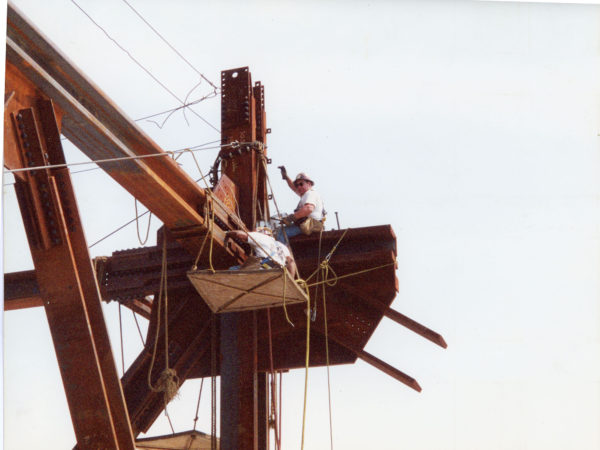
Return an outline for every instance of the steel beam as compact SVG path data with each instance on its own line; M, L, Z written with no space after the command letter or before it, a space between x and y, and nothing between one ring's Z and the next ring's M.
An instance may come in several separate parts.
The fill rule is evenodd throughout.
M419 392L422 390L419 384L415 379L362 349L357 347L351 343L349 341L338 336L334 332L328 331L327 336L330 340L353 352L356 356L376 368L380 370L406 385ZM324 327L319 324L315 323L314 327L325 337L325 332Z
M24 180L17 178L15 187L36 271L36 276L46 312L79 448L134 449L133 437L100 305L100 297L81 225L68 170L60 169L28 171ZM35 107L22 109L11 114L14 146L4 150L12 153L20 152L20 161L25 165L36 166L64 163L59 133L51 102L40 100Z
M208 195L173 160L132 121L101 91L78 70L48 39L23 17L14 5L8 4L6 56L7 60L6 83L7 101L12 102L10 96L13 92L16 101L26 101L31 95L42 96L53 99L63 114L61 132L92 160L156 155L150 158L124 160L97 164L159 218L190 253L196 254L207 229L207 218L202 214ZM216 197L212 202L217 223L214 229L214 256L216 265L225 267L245 258L245 252L233 242L228 248L224 248L224 230L241 227L239 218ZM5 162L11 169L19 162L5 156Z
M340 281L338 287L346 291L349 295L360 294L361 300L384 314L384 316L405 327L428 340L443 348L447 348L447 344L442 335L399 312L390 308L383 302L377 298L375 292L370 292L364 288L362 284L351 281L351 279L345 279Z
M248 229L253 230L258 220L268 218L268 211L265 182L263 178L259 196L259 175L264 178L265 174L263 169L265 161L264 145L266 138L266 124L264 112L264 91L258 83L253 90L250 72L246 66L221 72L222 144L226 145L232 142L259 142L253 146L243 146L234 150L222 150L219 155L222 171L239 189L237 193L237 203L240 217ZM225 450L256 450L258 446L258 426L259 408L266 408L266 404L258 401L256 372L257 368L257 354L256 317L254 313L229 313L221 315L221 448ZM265 412L261 411L260 416L264 416ZM255 99L255 91L259 98Z
M221 316L221 425L221 432L220 449L225 450L258 450L258 432L257 428L258 414L257 381L257 351L255 311L247 312L228 313ZM261 402L261 407L265 408L266 404Z
M39 288L34 270L4 274L4 311L35 307L39 307L43 306L43 301L41 297Z

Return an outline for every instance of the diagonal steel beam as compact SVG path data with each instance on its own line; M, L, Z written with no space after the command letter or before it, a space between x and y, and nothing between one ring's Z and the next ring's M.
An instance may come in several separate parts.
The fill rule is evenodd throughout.
M428 340L443 348L447 348L447 344L442 335L399 312L390 308L383 302L374 296L374 292L369 292L357 283L346 279L340 281L338 287L346 292L347 295L354 295L359 294L362 302L364 302L371 307L376 309L384 314L384 316L405 327Z
M421 392L422 389L417 381L412 377L394 367L362 349L355 346L345 339L343 339L331 331L329 331L326 336L334 342L351 351L359 358L376 368L380 370L418 392ZM324 336L326 335L324 327L316 323L313 326Z
M89 80L39 31L10 3L8 7L6 57L7 61L6 92L14 95L23 108L28 101L23 92L32 92L52 99L62 114L62 133L84 153L93 160L112 158L160 155L155 157L103 163L98 165L158 217L186 249L193 253L197 251L207 227L207 219L203 213L209 194L192 180L174 161L111 101L108 97ZM239 220L218 198L211 196L211 204L214 211L217 224L214 228L215 258L225 266L235 261L244 259L244 251L233 242L227 249L224 245L224 229L241 228ZM7 101L13 101L9 94Z
M18 179L15 186L36 272L40 295L43 301L60 369L79 448L134 449L133 436L100 305L100 297L81 224L68 170L63 169L37 170L26 174L25 181ZM7 150L20 155L17 159L28 165L61 164L64 160L57 126L51 102L41 100L36 107L23 109L11 114L13 134L18 145Z

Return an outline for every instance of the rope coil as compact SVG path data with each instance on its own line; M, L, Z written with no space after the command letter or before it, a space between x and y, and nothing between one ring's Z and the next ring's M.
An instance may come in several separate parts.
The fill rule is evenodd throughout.
M148 376L147 380L149 388L153 392L163 392L164 396L165 412L167 415L166 408L167 404L176 396L179 386L179 379L175 370L169 367L168 330L168 300L167 277L167 253L166 242L167 238L165 229L163 237L161 277L159 288L159 295L157 305L157 322L151 362L148 371ZM160 336L161 308L163 301L163 291L164 293L164 336L165 346L164 351L165 355L165 365L155 385L152 384L152 373L157 353L159 336Z

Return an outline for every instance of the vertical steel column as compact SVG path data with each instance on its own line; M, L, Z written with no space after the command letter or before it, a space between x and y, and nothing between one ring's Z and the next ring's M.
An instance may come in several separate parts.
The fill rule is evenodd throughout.
M251 144L256 140L256 124L255 101L252 89L251 75L247 67L223 71L221 79L222 121L221 129L222 137L222 144L239 143L239 146L223 148L220 153L222 161L222 173L226 175L239 187L238 198L237 197L240 217L247 227L252 230L255 226L257 218L257 201L258 157Z
M15 187L36 271L36 275L43 300L76 435L78 449L121 449L134 450L135 446L124 399L114 361L100 303L100 296L83 233L68 168L32 170L16 180ZM35 107L22 109L11 114L13 137L11 148L5 148L5 152L19 153L12 160L20 160L23 166L35 167L65 162L53 107L50 101L40 100Z
M239 313L226 313L221 315L221 426L220 450L256 450L258 438L256 429L258 408L256 382L256 370L257 362L256 353L257 347L254 316L254 312L243 312Z
M258 408L257 423L258 445L258 450L268 450L269 434L269 397L268 374L263 372L257 374L257 400Z
M271 161L267 159L266 136L270 131L266 126L266 118L265 103L264 86L259 82L255 82L253 89L253 93L255 101L256 140L263 142L262 156L259 157L258 164L257 196L258 214L259 220L269 221L270 217L269 204L268 202L269 198L267 190L267 179L266 166L261 159L266 163Z
M222 450L258 450L258 410L266 407L266 402L259 402L258 397L256 369L257 365L256 314L252 312L226 313L221 316L221 438L220 445ZM264 142L265 121L264 116L264 104L261 89L260 117L262 122L257 126L257 108L249 70L245 67L222 72L222 144L229 144L237 141L241 145L224 148L220 154L222 161L222 173L231 179L239 189L237 200L240 217L250 230L254 229L260 213L264 213L266 201L266 188L262 193L258 193L260 162L261 156L256 145L251 144L257 141Z

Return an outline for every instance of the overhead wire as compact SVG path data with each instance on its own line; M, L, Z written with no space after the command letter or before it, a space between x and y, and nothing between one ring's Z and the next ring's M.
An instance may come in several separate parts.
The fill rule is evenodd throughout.
M141 20L153 30L161 39L166 44L191 68L203 79L213 87L215 92L219 89L215 85L198 70L172 45L142 16L127 0L122 1L127 4Z
M194 432L196 430L197 422L199 418L198 413L199 415L199 410L202 393L204 378L202 378L201 381L198 398L197 402L195 415L193 423L193 428Z
M171 151L171 152L179 154L180 153L184 153L188 151L193 151L193 152L206 150L219 149L229 147L227 146L244 145L234 143L222 145L206 147L221 141L219 140L214 140L203 144L199 144L194 146L183 148ZM72 175L90 171L97 170L101 169L101 167L95 167L76 171L69 172ZM66 166L68 167L75 165L97 163L103 162L99 160L97 161L92 161L81 163L71 163ZM52 166L38 166L29 170L53 168ZM11 186L15 184L15 182L8 183L4 183L3 186ZM13 173L8 169L3 170L7 173ZM124 157L130 159L137 159L137 157ZM158 154L155 156L163 156ZM200 180L196 180L197 183Z
M89 246L88 248L91 248L124 228L150 212L151 211L147 210L145 212L139 215L138 215L126 223L117 228L106 235ZM197 183L202 180L203 180L204 177L201 178L197 179L194 181Z
M199 103L202 101L212 97L215 95L209 94L202 97L188 103L188 102L180 106L163 111L139 118L132 120L135 122L139 122L145 120L163 115L168 113L172 113L185 108Z
M186 103L182 100L153 74L145 67L126 49L115 39L98 23L74 0L70 1L95 25L120 49L127 54L129 58L145 72L166 91L180 103L182 104ZM221 131L191 108L189 109L205 123L219 133Z
M135 321L140 338L142 342L142 345L145 346L145 342L139 325L135 311L131 310Z
M91 164L100 164L123 161L144 159L156 157L174 156L175 155L186 152L194 152L215 149L219 148L220 149L229 147L236 148L240 146L253 144L251 142L245 143L241 143L236 141L231 143L208 147L203 147L203 145L174 150L169 150L162 153L156 153L143 155L109 158L104 159L78 162L39 166L27 167L15 169L4 169L4 173L13 173L40 170L68 167Z

